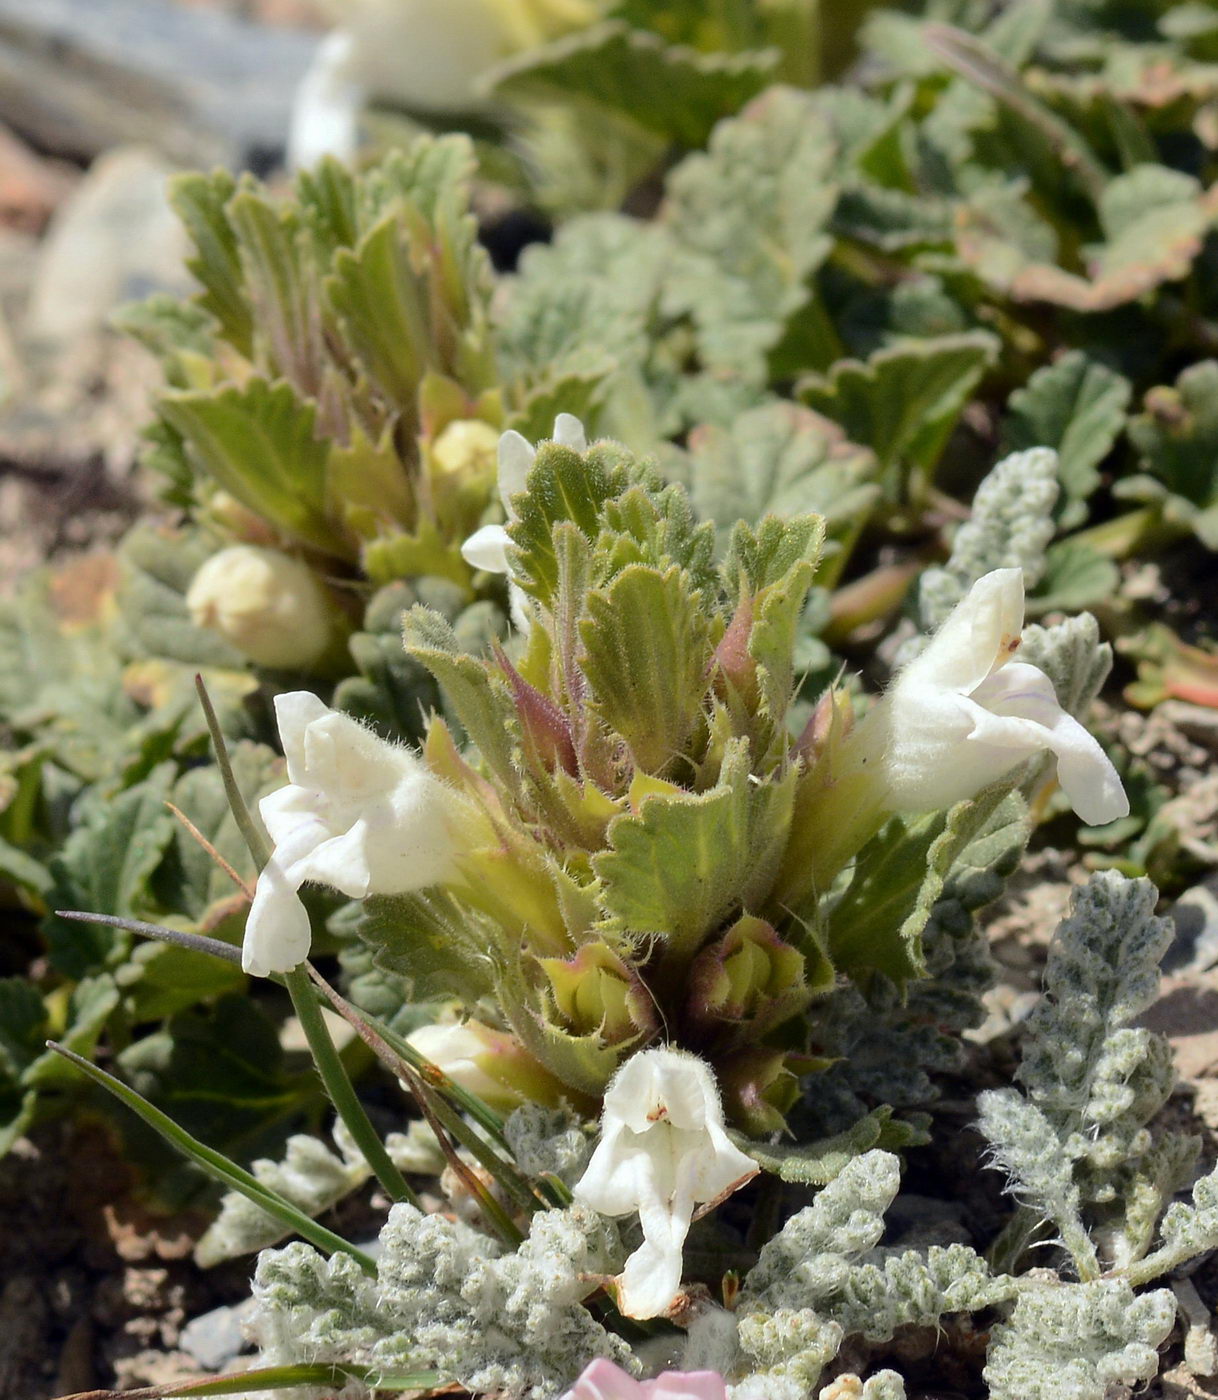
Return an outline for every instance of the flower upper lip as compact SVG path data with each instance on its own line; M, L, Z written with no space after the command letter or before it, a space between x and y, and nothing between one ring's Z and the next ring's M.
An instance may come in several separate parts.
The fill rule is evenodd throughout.
M1099 825L1126 815L1130 807L1118 775L1095 738L1061 706L1049 677L1033 665L1012 660L1018 649L1024 606L1022 569L995 569L976 582L919 655L899 673L878 712L887 728L884 764L892 810L927 811L949 806L999 779L1026 758L1048 750L1056 757L1058 778L1077 813L1089 824Z

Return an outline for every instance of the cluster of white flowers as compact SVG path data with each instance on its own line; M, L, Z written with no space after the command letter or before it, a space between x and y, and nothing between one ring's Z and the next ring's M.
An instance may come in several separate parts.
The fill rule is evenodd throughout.
M349 717L330 710L310 692L283 694L275 702L290 784L262 801L260 811L274 843L274 854L259 878L245 936L244 967L255 974L289 970L308 955L309 918L297 892L304 881L315 881L356 898L421 889L449 878L460 850L465 800L432 773L415 753L383 741ZM1020 569L999 569L976 582L918 657L901 671L869 722L882 727L880 781L888 811L934 811L966 798L1039 752L1053 753L1060 782L1080 815L1090 823L1108 822L1129 811L1119 778L1096 740L1061 707L1046 674L1016 659L1023 619L1023 581ZM623 1312L638 1319L663 1315L680 1293L683 1246L697 1205L716 1201L750 1178L756 1164L729 1140L714 1075L706 1062L681 1050L653 1047L629 1058L606 1090L599 1144L575 1192L581 1201L608 1216L638 1215L644 1237L617 1282ZM505 525L486 525L467 540L462 553L473 566L508 575L518 624L528 627L527 599L511 579L510 540ZM475 1058L481 1046L472 1027L449 1026L433 1030L426 1046L471 1087L489 1088ZM499 491L509 523L535 457L534 447L510 431L499 442ZM638 1383L605 1371L584 1375L568 1400L651 1395L718 1396L710 1381L684 1390L640 1389ZM557 417L553 440L579 452L587 447L583 426L569 414Z

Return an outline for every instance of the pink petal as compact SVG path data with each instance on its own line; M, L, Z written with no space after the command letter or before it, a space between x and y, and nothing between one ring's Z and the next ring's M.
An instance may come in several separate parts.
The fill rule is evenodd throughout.
M643 1382L642 1393L650 1400L726 1400L726 1387L723 1376L709 1370L688 1373L669 1372L651 1381Z
M589 1364L571 1389L560 1400L642 1400L646 1393L643 1386L615 1364L601 1357Z

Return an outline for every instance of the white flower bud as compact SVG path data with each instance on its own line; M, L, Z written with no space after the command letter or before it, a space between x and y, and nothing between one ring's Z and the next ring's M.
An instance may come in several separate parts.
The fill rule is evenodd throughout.
M413 751L385 742L349 716L329 709L311 691L280 694L275 702L290 784L262 799L259 810L275 848L260 876L246 923L242 967L254 976L291 970L307 956L311 940L308 915L296 892L306 880L326 885L356 899L373 894L405 893L442 882L453 873L465 802L433 774Z
M676 1049L659 1048L643 1051L625 1062L606 1090L599 1143L574 1196L606 1215L619 1216L638 1211L645 1241L628 1259L619 1281L619 1303L625 1315L644 1319L666 1312L680 1290L683 1246L696 1204L713 1201L757 1173L756 1163L731 1143L726 1133L720 1099L711 1068L696 1056Z
M449 423L436 438L431 449L432 461L440 472L456 476L479 476L485 471L489 477L496 462L500 435L494 427L480 419L459 419Z
M883 764L890 810L929 811L945 808L978 792L1032 755L1049 750L1056 756L1058 779L1079 816L1090 825L1103 824L1128 814L1129 804L1117 773L1094 737L1059 704L1051 681L1039 668L1013 660L1020 642L1024 605L1022 569L996 569L978 580L950 614L922 652L899 673L876 715L888 726Z
M306 670L321 660L336 637L336 610L323 585L306 565L283 552L262 546L239 544L224 549L209 558L196 572L185 598L193 623L216 632L254 663L268 668Z
M497 1060L519 1058L519 1048L512 1037L473 1020L462 1023L439 1023L418 1028L407 1037L407 1043L435 1065L455 1083L500 1111L511 1111L525 1100L525 1093L490 1072Z

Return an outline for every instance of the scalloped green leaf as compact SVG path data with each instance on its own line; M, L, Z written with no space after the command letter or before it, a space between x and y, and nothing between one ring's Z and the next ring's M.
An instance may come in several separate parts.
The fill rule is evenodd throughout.
M700 147L718 121L737 112L772 81L780 58L775 50L738 53L704 53L687 46L670 43L657 34L615 19L579 30L544 47L531 49L493 70L488 79L497 94L510 99L573 101L607 109L676 144L691 148Z
M998 341L986 332L970 332L920 341L910 341L878 350L866 362L850 359L838 361L826 375L807 376L797 388L802 402L840 424L849 439L874 450L884 472L886 493L898 497L901 480L910 473L929 479L971 394L998 352Z

